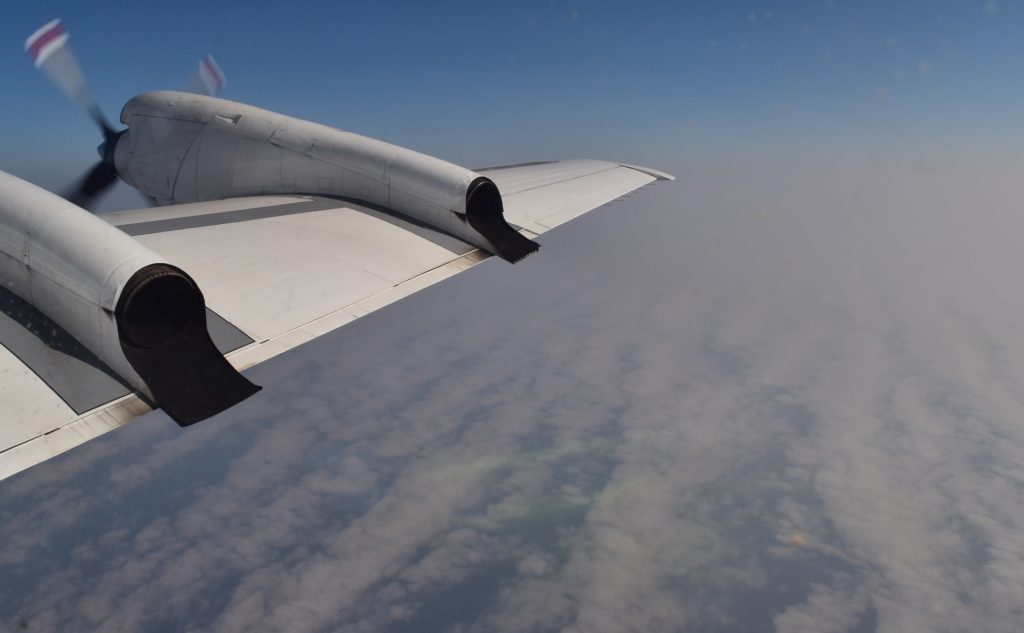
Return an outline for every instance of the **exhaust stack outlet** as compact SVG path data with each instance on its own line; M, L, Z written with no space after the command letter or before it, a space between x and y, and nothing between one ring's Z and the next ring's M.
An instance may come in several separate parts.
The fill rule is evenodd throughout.
M159 347L171 341L185 330L197 311L202 308L202 298L189 278L179 271L167 265L153 265L141 270L131 278L122 293L118 308L119 330L125 342L140 349L150 349Z
M168 264L152 264L137 271L124 286L114 312L123 354L151 392L156 403L181 426L188 426L216 414L251 396L260 389L241 376L219 352L212 341L207 330L205 300L199 288L186 273Z
M495 183L486 177L479 177L472 181L467 189L466 208L466 217L471 227L488 240L495 248L495 254L509 262L514 263L537 251L540 245L522 235L505 220L501 195Z

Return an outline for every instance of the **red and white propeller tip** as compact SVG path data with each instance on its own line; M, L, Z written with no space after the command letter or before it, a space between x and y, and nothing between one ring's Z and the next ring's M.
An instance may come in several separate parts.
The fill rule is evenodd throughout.
M88 207L100 195L116 181L116 170L106 148L113 148L118 134L110 125L99 109L69 45L69 36L59 19L55 19L34 32L25 42L25 49L35 65L70 99L84 109L100 128L104 138L100 160L65 197L79 206Z
M221 92L225 86L226 80L224 75L220 67L212 55L209 54L199 61L198 75L199 81L204 87L207 94L214 96Z
M47 75L54 84L74 102L86 109L95 109L95 103L84 76L80 69L69 44L69 35L59 19L55 19L34 32L25 42L25 48L35 66Z
M68 36L59 19L55 19L41 27L26 39L25 46L26 50L37 67L41 67L55 51L67 45Z
M223 90L226 82L223 72L213 57L208 54L200 60L196 69L189 78L184 89L194 93L215 96Z

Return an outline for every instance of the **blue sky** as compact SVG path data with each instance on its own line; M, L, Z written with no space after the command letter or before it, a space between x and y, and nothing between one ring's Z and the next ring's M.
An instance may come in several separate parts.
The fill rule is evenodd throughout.
M617 3L613 2L465 3L428 4L379 2L105 3L98 10L83 3L14 3L0 26L0 71L7 84L0 168L53 184L73 176L92 160L97 137L85 119L33 69L21 48L25 37L41 24L59 15L72 35L72 44L103 108L115 119L125 100L144 90L181 87L199 57L211 51L228 75L224 96L389 140L470 165L581 155L655 164L715 154L857 151L866 147L897 151L1010 151L1020 140L1024 93L1018 86L1024 16L1018 3L966 0L951 2L855 2L812 0L804 2Z

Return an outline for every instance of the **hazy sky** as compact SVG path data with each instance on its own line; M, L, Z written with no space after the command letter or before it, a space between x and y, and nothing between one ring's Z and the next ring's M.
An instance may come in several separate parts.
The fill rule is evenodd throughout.
M158 12L128 5L92 12L73 6L15 11L0 27L10 52L0 64L19 96L0 105L9 114L0 168L28 177L50 163L55 187L89 165L97 138L89 123L34 71L20 48L25 35L56 14L65 17L76 51L109 113L136 91L182 83L201 54L212 51L228 75L227 97L375 135L473 165L586 155L649 164L677 175L541 237L542 251L516 266L493 260L247 372L265 390L223 415L183 431L159 411L0 484L0 630L59 631L643 631L1015 631L1024 617L1024 321L1019 103L1021 5L1006 2L830 3L705 3L698 8L586 3L451 7L442 12L390 5L283 4Z

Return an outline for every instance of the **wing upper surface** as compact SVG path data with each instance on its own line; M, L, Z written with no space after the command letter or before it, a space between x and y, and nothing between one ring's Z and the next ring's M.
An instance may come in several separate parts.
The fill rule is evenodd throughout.
M477 264L491 256L441 232L379 208L312 196L259 196L112 213L102 217L191 274L203 291L209 310L211 335L230 362L241 371ZM119 426L150 410L143 400L123 387L104 369L42 331L57 332L32 321L23 305L0 313L0 480ZM664 176L657 172L599 161L543 162L479 170L497 184L503 196L506 218L524 231L536 235Z
M502 194L506 220L536 234L540 234L654 181L672 179L670 175L653 170L597 160L569 160L530 163L477 170L494 181Z

